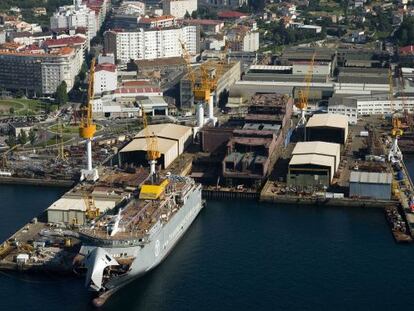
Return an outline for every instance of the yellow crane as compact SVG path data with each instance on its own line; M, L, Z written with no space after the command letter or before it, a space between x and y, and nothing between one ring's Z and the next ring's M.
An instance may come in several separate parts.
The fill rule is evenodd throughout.
M67 154L65 153L63 139L63 123L62 125L60 118L58 121L58 127L59 135L56 135L56 143L58 146L58 153L56 159L59 160L63 161L67 161ZM60 136L59 138L59 142L58 140L58 136Z
M144 130L147 146L147 158L150 165L150 169L149 182L142 185L140 191L139 198L145 200L155 200L160 198L165 192L165 190L169 183L169 179L165 179L157 183L155 177L156 171L155 167L157 160L161 157L161 153L158 148L158 142L157 138L155 134L150 132L148 125L147 116L142 106L142 115Z
M88 88L87 99L87 103L85 107L81 110L82 116L80 121L79 132L81 138L86 139L86 143L87 149L86 153L87 155L87 168L81 171L81 180L85 179L95 181L99 178L97 169L93 169L92 164L92 141L96 132L96 124L94 124L92 114L92 101L94 94L94 84L95 62L95 58L93 58L91 64L90 68Z
M305 84L305 88L299 90L299 95L298 93L299 99L297 103L296 102L296 106L300 111L300 115L299 120L297 126L300 127L305 125L306 123L306 112L308 105L308 101L311 83L312 81L314 65L316 55L316 51L313 55L309 64L307 73L304 80Z
M216 73L211 75L211 68L208 63L204 63L200 65L200 80L199 84L196 80L195 73L191 65L191 57L184 43L180 41L182 47L183 53L183 57L186 63L187 67L188 76L191 86L192 92L194 96L194 100L196 104L197 112L197 127L202 127L204 124L204 105L208 102L208 115L210 120L215 124L215 119L213 113L214 106L213 99L211 95L216 90L217 86L217 70L220 70L220 65L216 69Z
M142 118L145 136L146 141L147 145L147 159L149 163L150 167L150 177L154 176L155 172L155 166L157 162L157 161L161 156L161 154L158 148L158 142L157 138L154 133L150 133L148 125L147 117L143 107L141 108L142 112Z
M401 128L401 121L397 115L397 111L395 110L394 99L394 86L393 75L390 67L388 75L389 85L389 96L391 113L392 123L391 135L392 139L392 144L388 154L388 161L393 162L391 163L402 161L402 153L398 145L398 139L403 135L403 131Z
M96 207L94 199L92 195L87 193L85 193L83 198L85 203L86 210L85 215L87 219L92 220L96 218L100 215L99 209L97 208Z

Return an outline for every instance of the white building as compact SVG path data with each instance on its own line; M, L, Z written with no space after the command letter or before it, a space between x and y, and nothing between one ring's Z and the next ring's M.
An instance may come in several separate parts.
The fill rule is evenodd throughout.
M183 18L186 14L186 13L190 14L194 11L197 11L197 0L164 0L163 5L163 13L171 15L177 18Z
M99 54L98 57L98 64L102 64L107 63L116 65L115 64L115 58L114 54L110 53L106 53L104 54Z
M327 112L345 115L349 117L349 123L356 124L358 117L372 115L385 115L397 111L406 111L410 113L414 113L414 97L401 98L401 97L393 99L393 105L389 98L388 94L372 95L344 96L339 95L334 96L330 99Z
M197 54L199 50L199 32L197 26L185 26L180 28L178 27L159 29L150 29L146 30L142 28L137 31L119 32L111 31L105 32L105 50L110 53L114 53L117 60L125 64L131 60L152 59L174 57L182 56L182 49L180 41L184 42L189 53L193 55Z
M330 62L314 62L312 68L312 75L325 76L329 76L331 72L332 68L332 63ZM292 63L292 74L295 75L306 75L308 72L310 68L310 62L308 61L296 61Z
M146 98L147 99L156 97L156 99L152 100L152 108L149 109L150 102L145 102L146 106L144 108L149 113L152 109L153 114L158 114L156 110L167 109L167 106L160 102L159 98L163 96L162 90L160 88L147 85L148 86L136 87L121 87L110 93L94 99L92 102L92 110L95 118L105 117L129 117L141 115L141 109L138 104L138 100ZM164 114L168 114L167 110Z
M50 26L52 30L65 29L74 29L82 27L87 29L87 33L88 41L95 37L99 27L96 12L87 7L87 5L81 4L81 0L76 0L74 5L63 6L59 7L57 11L51 16L50 21Z
M103 63L96 65L95 69L94 84L94 95L100 94L104 92L114 91L117 87L117 70L116 65L109 63Z
M248 4L248 0L199 0L207 6L216 8L220 9L227 8L231 8L236 9L244 5L246 5Z
M251 27L243 26L238 26L231 29L226 33L226 38L229 44L229 48L233 51L250 52L256 52L259 48L259 31L252 31Z

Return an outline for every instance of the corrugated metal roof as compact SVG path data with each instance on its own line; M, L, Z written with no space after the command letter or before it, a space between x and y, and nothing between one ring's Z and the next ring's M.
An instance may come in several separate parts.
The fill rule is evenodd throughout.
M307 164L324 166L333 168L334 169L335 164L334 159L332 156L319 155L313 154L301 154L297 155L293 155L289 163L289 165L305 165Z
M310 153L322 155L337 156L340 152L340 145L335 143L322 142L316 141L311 141L309 142L298 142L295 147L291 155L308 154Z
M320 127L318 126L324 127L322 126L328 127L341 128L345 129L348 128L348 117L344 115L334 114L329 113L327 114L316 114L311 117L308 121L306 125L306 127Z
M291 70L292 68L292 66L288 66L272 65L251 65L249 68L249 70L267 70L271 71L274 70L278 71Z
M66 211L71 210L81 211L85 212L86 210L85 200L82 198L74 198L62 197L56 201L51 205L48 208L48 210L57 210L61 211L64 210ZM116 205L114 201L106 200L99 200L95 199L95 205L101 212L105 212L106 210L111 209Z
M140 138L135 138L120 151L121 153L125 152L142 151L147 151L147 143L145 138L143 137L138 137ZM158 149L161 153L165 154L166 153L172 148L177 148L176 146L177 142L169 139L166 139L158 137L157 139L158 145Z
M187 136L191 134L192 130L191 127L179 125L177 124L168 123L164 124L157 124L149 125L148 128L149 132L154 134L159 137L164 137L174 139L180 139ZM142 130L135 136L136 138L141 137L145 137L145 132L146 131Z
M391 184L392 180L392 174L390 173L367 172L360 171L352 171L350 175L350 182L359 183L383 184Z

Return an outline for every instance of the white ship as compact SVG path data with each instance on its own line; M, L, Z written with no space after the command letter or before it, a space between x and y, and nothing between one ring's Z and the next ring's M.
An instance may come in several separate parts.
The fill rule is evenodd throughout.
M133 199L123 207L119 207L113 215L106 214L100 217L93 223L81 229L80 234L83 243L80 252L84 265L87 269L86 280L86 286L98 295L92 302L97 306L104 304L108 297L124 285L141 276L157 266L164 259L187 230L203 207L201 185L194 182L190 177L169 176L157 185L148 184L142 186L139 199Z

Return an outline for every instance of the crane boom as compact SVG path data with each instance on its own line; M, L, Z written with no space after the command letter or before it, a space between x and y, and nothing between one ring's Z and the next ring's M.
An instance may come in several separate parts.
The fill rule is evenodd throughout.
M300 111L301 112L299 121L298 122L298 127L300 126L304 126L306 122L306 120L305 113L308 106L308 102L311 83L312 82L314 65L316 55L316 51L312 56L311 60L309 64L307 72L305 76L304 83L305 81L305 88L300 90L298 96L299 94L299 100L296 105L296 106Z
M402 160L402 153L398 145L398 139L402 136L403 132L401 128L401 121L396 114L397 114L394 103L394 88L393 73L390 67L388 75L389 88L390 110L391 108L392 126L391 134L392 140L392 144L388 154L388 161L393 162L398 162Z

